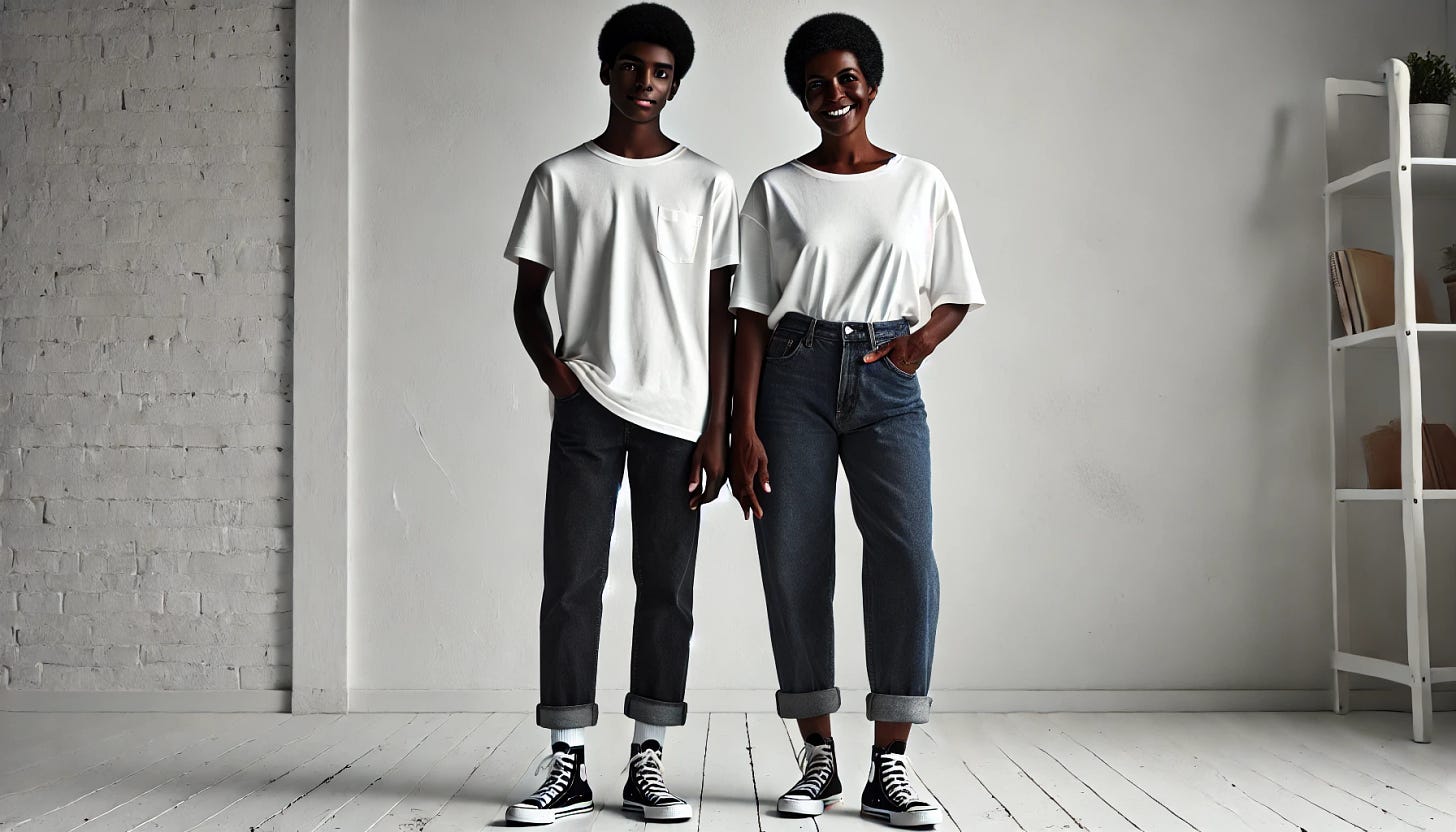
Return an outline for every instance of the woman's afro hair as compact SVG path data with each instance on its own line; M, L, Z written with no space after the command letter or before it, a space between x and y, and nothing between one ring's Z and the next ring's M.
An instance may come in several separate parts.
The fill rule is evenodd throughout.
M862 19L843 13L828 13L809 19L796 30L790 39L785 53L784 62L787 82L796 97L802 102L805 94L805 67L811 58L828 51L844 50L854 54L870 86L878 89L882 80L884 64L882 48L873 30Z
M625 45L635 42L645 42L661 46L672 52L674 59L674 81L678 81L686 75L692 64L695 50L693 37L690 28L681 16L670 8L656 3L644 2L624 7L612 15L603 26L598 39L598 55L603 64L611 64Z

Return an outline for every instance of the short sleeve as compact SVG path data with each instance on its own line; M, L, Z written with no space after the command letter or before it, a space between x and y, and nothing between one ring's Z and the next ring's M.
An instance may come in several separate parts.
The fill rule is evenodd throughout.
M944 304L967 304L973 309L983 306L985 301L966 238L962 221L954 195L946 184L942 181L937 200L937 217L933 231L932 258L925 290L932 308Z
M710 238L709 242L710 260L710 270L739 264L739 242L738 211L736 193L731 178L723 173L714 184L709 222Z
M517 263L522 259L537 262L549 268L555 269L555 242L554 213L552 209L550 180L543 168L538 167L528 181L504 255L510 262Z
M739 218L740 263L736 272L729 304L731 309L742 309L766 315L770 315L779 300L773 279L770 235L766 226L766 196L762 180L755 182L745 200L744 208Z

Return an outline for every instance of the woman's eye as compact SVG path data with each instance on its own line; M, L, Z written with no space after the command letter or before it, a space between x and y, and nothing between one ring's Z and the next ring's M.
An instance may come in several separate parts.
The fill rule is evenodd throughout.
M667 78L669 73L664 70L660 70L656 73L656 77L663 79Z

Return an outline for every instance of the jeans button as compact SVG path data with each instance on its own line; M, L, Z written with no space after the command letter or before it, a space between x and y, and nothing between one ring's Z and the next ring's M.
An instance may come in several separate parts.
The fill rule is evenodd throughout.
M853 334L853 327L849 325L845 325L844 332L847 336Z

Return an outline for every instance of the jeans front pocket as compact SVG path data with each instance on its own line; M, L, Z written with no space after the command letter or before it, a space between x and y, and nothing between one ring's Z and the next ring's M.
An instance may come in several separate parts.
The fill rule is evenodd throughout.
M903 378L912 379L916 378L915 374L906 371L895 365L888 354L880 359L880 363L884 363L888 368Z
M774 361L787 359L796 354L803 344L803 336L776 331L772 334L765 352L765 359Z
M703 215L662 207L658 207L655 226L656 248L660 256L670 262L688 264L695 262L696 251Z

